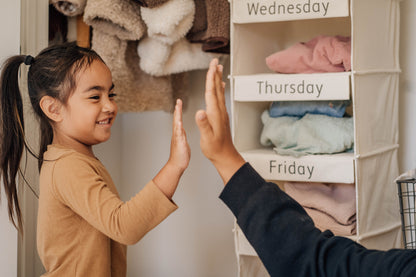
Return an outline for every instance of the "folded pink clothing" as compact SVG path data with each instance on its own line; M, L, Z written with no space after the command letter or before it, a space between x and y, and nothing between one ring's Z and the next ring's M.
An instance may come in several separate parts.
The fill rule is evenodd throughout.
M301 42L293 45L285 50L279 51L271 55L266 58L266 63L269 68L270 69L278 73L308 73L331 72L351 71L351 38L342 36L325 36L321 35L316 37L305 43Z
M284 185L285 192L305 208L316 210L333 218L334 221L342 225L348 225L355 221L356 208L355 193L355 188L354 184L332 183L306 183L286 182Z
M316 227L322 231L329 230L333 232L337 236L348 236L356 234L356 221L354 215L354 220L347 224L341 224L333 219L333 217L329 216L321 211L308 208L304 208L305 210L312 219Z

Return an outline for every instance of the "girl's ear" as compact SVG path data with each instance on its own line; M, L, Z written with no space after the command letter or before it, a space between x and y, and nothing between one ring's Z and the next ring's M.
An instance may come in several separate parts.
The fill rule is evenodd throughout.
M55 122L59 122L62 120L61 113L61 108L62 106L59 100L55 98L48 96L43 96L41 99L39 104L44 114L51 120Z

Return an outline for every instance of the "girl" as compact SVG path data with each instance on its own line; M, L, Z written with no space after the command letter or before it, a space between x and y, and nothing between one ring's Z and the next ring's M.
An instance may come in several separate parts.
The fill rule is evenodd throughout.
M190 151L182 124L182 102L177 100L174 113L170 156L166 164L154 178L136 195L130 201L122 202L108 172L94 155L92 146L109 139L112 125L117 114L116 96L110 70L96 52L69 43L50 47L44 50L34 58L30 56L13 56L5 62L1 76L1 175L8 200L9 215L13 224L22 231L22 223L15 180L24 148L30 151L25 141L22 100L18 85L19 66L23 63L29 66L28 77L28 88L32 106L40 121L41 135L39 156L40 176L40 188L37 235L37 245L39 254L48 276L126 276L126 245L138 242L146 233L157 225L178 207L171 200L180 178L189 163Z

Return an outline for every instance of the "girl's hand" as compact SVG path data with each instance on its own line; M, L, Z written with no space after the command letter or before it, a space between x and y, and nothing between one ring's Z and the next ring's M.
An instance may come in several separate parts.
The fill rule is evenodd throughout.
M173 119L173 125L170 154L168 161L165 165L154 178L153 180L156 186L170 199L173 197L181 177L186 168L188 167L190 159L190 149L183 126L182 117L182 101L178 99L176 103Z
M187 140L185 131L183 127L182 114L182 102L179 98L176 102L173 119L172 135L171 144L170 155L168 163L175 167L182 173L188 167L190 159L190 148Z

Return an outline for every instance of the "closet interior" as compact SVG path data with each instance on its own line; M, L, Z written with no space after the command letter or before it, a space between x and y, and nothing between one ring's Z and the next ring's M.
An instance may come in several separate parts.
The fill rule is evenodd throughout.
M367 1L349 0L312 0L281 1L231 0L231 63L230 67L232 132L235 145L244 158L266 179L274 182L302 205L320 229L331 229L334 234L348 237L369 248L386 249L401 246L400 221L397 194L394 180L398 175L398 84L400 69L398 59L399 13L399 0L371 0ZM240 276L268 276L253 248L235 223L235 244Z

